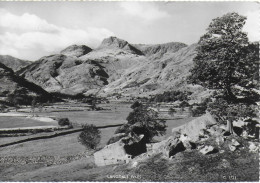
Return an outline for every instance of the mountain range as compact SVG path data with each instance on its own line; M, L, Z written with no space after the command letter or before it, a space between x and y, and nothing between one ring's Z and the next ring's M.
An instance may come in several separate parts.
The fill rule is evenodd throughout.
M99 47L93 49L85 45L73 45L68 47L54 55L45 56L34 62L22 61L19 62L19 59L9 59L8 63L2 61L0 56L0 63L4 64L15 72L17 76L25 79L41 87L48 92L58 92L73 95L81 93L86 95L91 94L96 94L102 96L122 95L135 97L152 95L166 91L178 89L192 90L195 88L186 83L186 78L189 74L189 69L194 65L192 61L196 54L196 43L189 46L183 43L173 42L162 44L151 45L139 44L131 44L124 40L114 37L110 37L103 40Z

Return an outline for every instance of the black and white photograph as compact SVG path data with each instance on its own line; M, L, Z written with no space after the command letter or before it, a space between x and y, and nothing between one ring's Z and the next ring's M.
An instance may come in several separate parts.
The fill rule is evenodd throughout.
M259 163L260 89L259 77L260 3L256 1L6 1L0 0L0 182L259 182Z

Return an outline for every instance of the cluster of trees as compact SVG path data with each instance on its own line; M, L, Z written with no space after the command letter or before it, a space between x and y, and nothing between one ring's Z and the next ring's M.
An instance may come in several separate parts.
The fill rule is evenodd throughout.
M188 79L189 83L202 85L206 88L216 90L213 96L214 100L207 105L207 110L213 114L220 116L223 122L227 121L228 130L232 133L232 121L239 118L252 117L255 115L256 102L259 101L259 95L257 91L259 87L259 43L250 43L246 33L242 31L246 19L247 18L236 13L228 13L221 17L212 20L206 32L200 39L197 51L197 55L194 59L194 67L190 70L191 74Z
M162 94L158 94L150 98L150 102L168 102L183 101L188 100L190 95L192 94L191 92L183 91L175 90L177 91L166 91Z

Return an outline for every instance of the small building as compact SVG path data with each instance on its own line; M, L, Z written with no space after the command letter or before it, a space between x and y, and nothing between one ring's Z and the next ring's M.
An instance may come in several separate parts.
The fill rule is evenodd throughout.
M133 157L138 155L144 152L146 152L146 144L144 140L143 139L144 135L136 136L138 135L132 135L123 138L116 142L112 144L109 144L99 151L97 151L94 155L95 164L98 166L102 166L116 164L121 164L128 163Z

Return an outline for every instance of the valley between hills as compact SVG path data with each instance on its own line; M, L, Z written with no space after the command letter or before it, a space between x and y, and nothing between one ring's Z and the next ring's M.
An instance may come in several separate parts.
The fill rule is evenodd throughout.
M0 139L0 181L192 181L255 181L259 179L258 140L256 136L260 134L258 125L252 132L244 129L250 123L238 120L234 124L234 134L226 134L225 125L217 125L217 120L204 110L212 91L198 85L188 84L187 79L193 66L193 60L197 53L197 44L187 45L183 43L175 42L154 45L132 44L116 37L110 37L103 40L98 47L94 49L84 45L72 45L55 54L45 56L35 61L26 61L10 56L0 56ZM109 163L104 166L99 166L95 157L95 153L107 147L122 147L116 143L125 138L132 143L142 143L141 137L127 136L119 136L124 134L116 132L124 129L130 115L135 109L132 104L140 105L145 104L149 105L149 110L156 113L158 120L164 120L167 127L166 133L157 137L145 147L146 152L133 156L129 163ZM101 131L101 140L96 149L89 149L78 142L82 127L87 124L93 124Z

